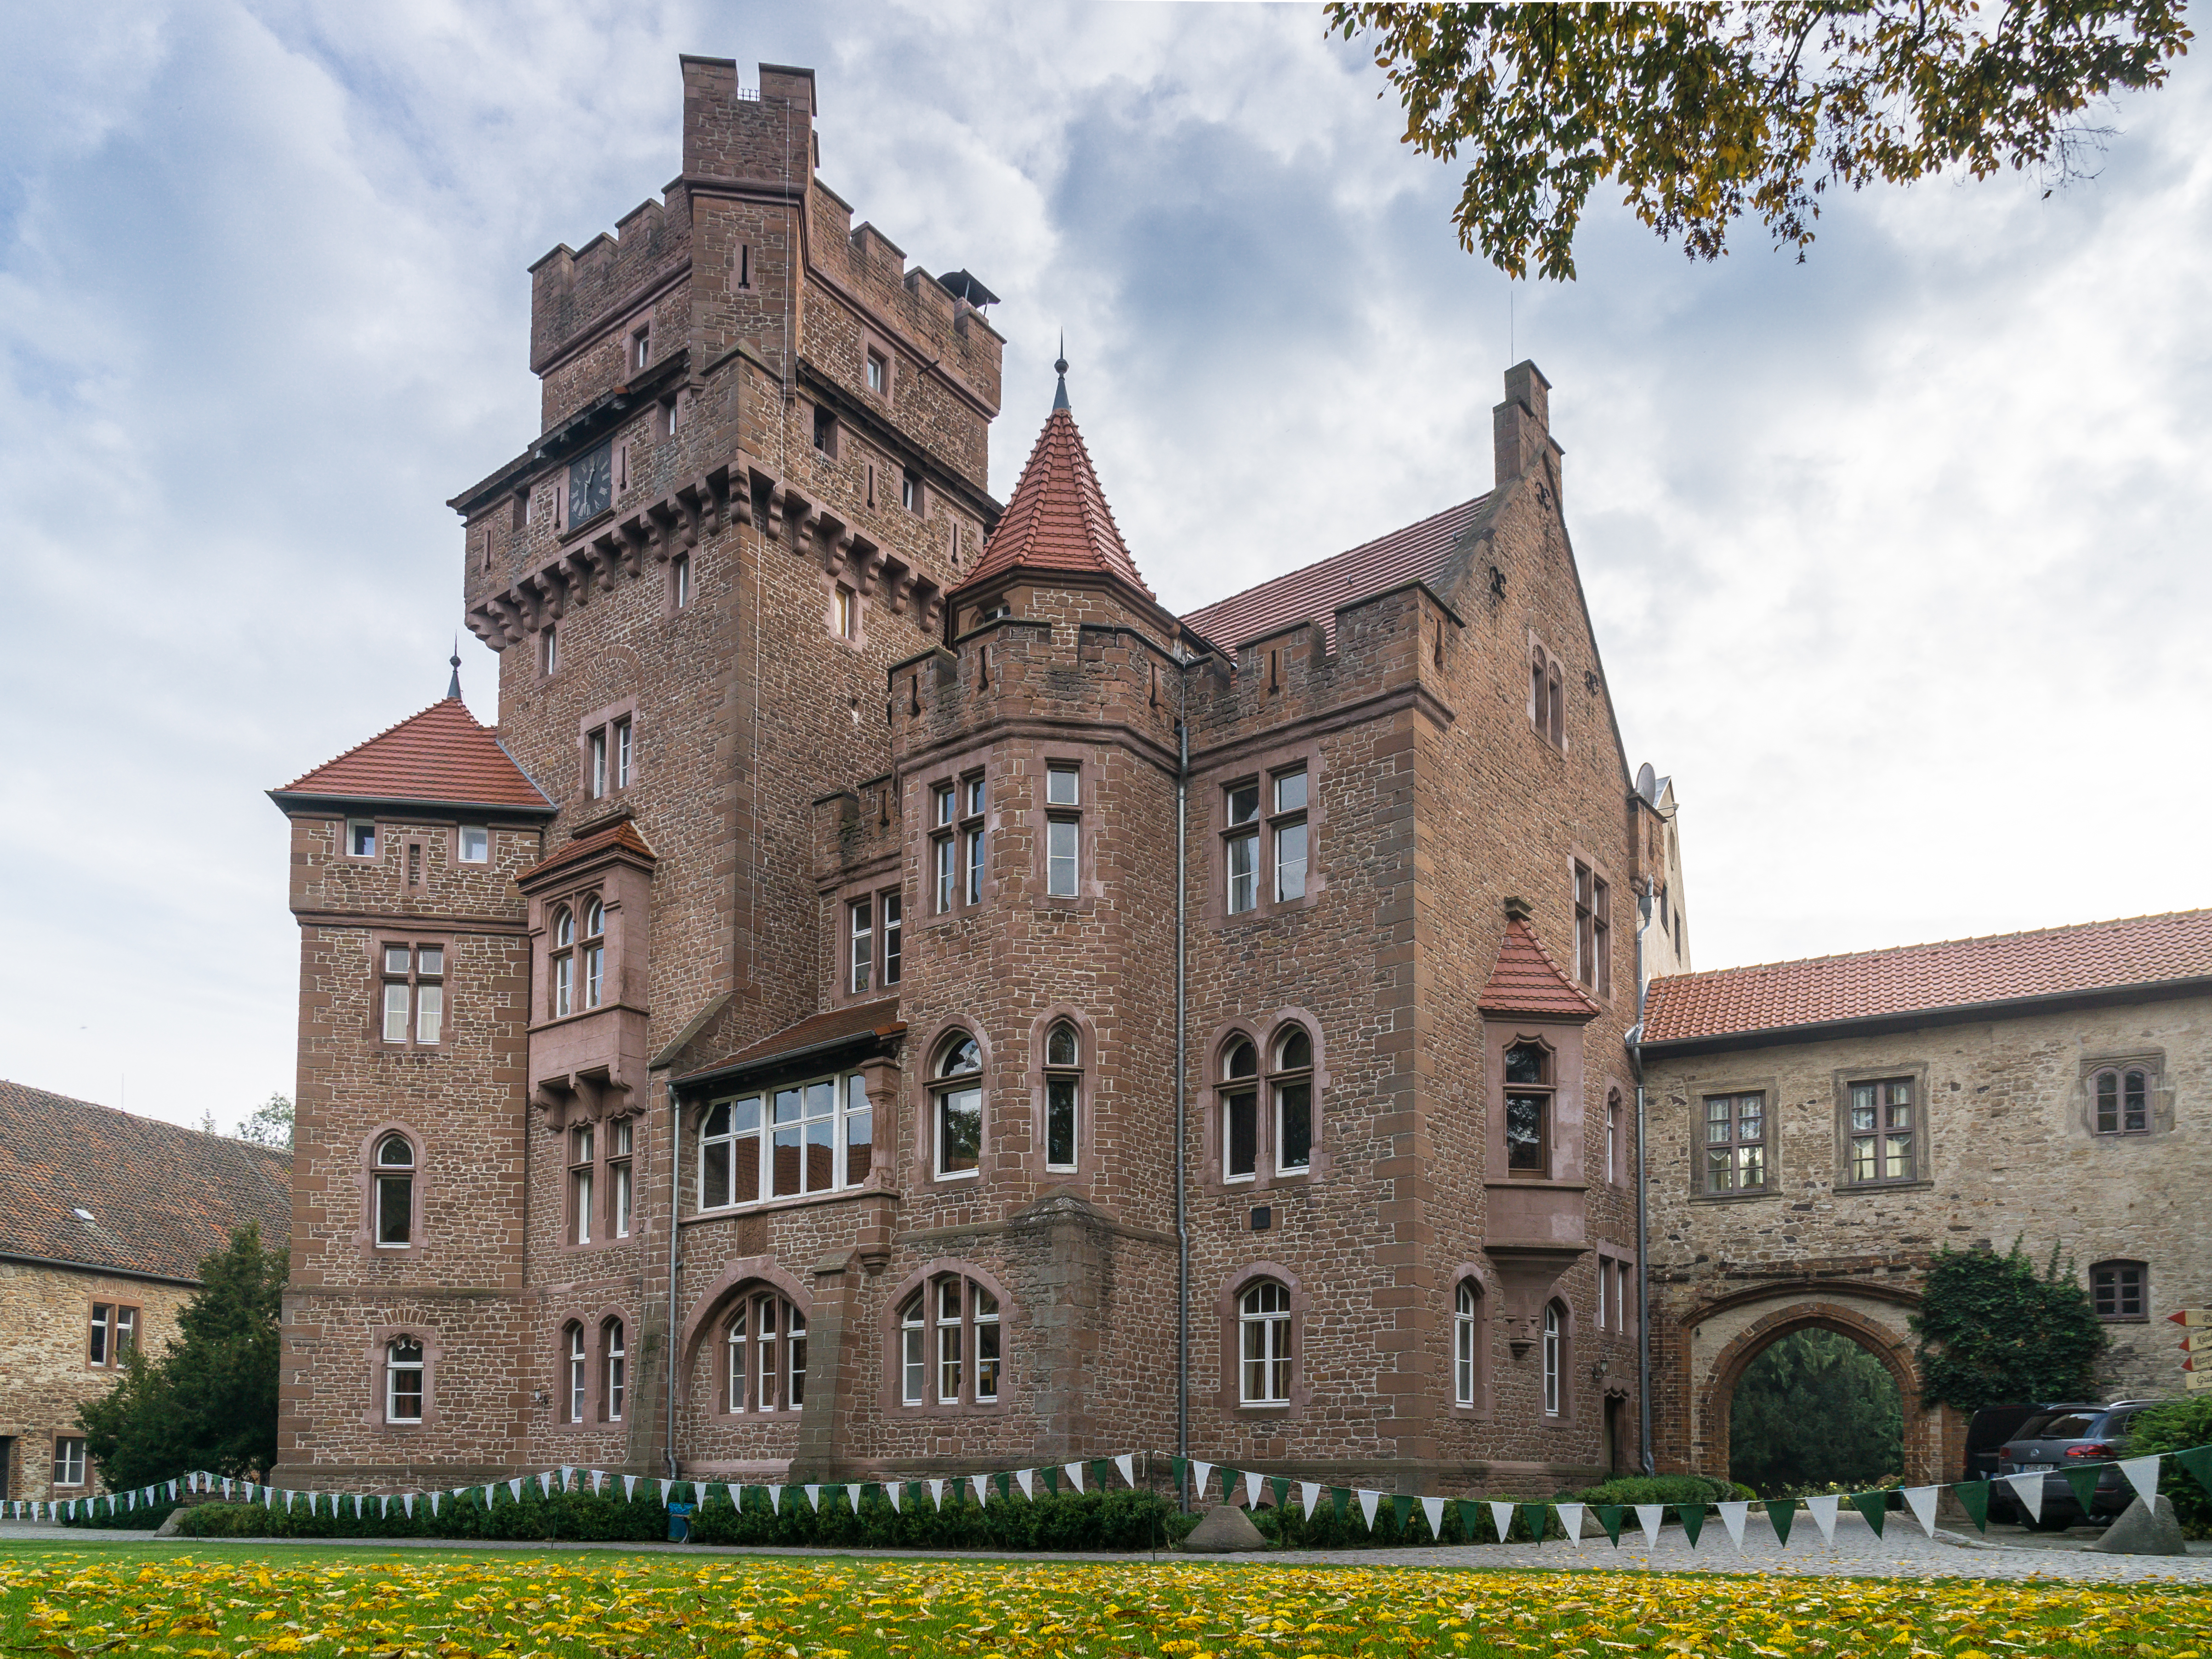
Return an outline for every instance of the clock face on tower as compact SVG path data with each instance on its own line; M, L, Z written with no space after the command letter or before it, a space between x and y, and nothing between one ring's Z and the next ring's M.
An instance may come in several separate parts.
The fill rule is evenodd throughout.
M610 446L603 445L576 459L569 468L568 495L568 520L571 526L587 521L611 505L611 473Z

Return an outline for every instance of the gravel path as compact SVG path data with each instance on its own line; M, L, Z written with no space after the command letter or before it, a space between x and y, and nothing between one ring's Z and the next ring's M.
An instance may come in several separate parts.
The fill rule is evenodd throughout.
M1589 1516L1580 1547L1564 1542L1352 1551L1290 1551L1182 1559L1237 1567L1339 1565L1367 1568L1397 1566L1471 1570L1648 1571L1826 1576L2212 1583L2212 1546L2196 1544L2188 1558L2130 1557L2040 1545L1996 1543L1940 1528L1935 1539L1927 1538L1909 1514L1891 1515L1881 1538L1855 1513L1839 1514L1833 1546L1826 1542L1808 1514L1798 1515L1787 1547L1778 1545L1771 1522L1754 1511L1739 1554L1717 1515L1710 1516L1694 1551L1678 1526L1662 1529L1656 1551L1650 1548L1632 1513L1617 1550ZM803 1548L751 1548L627 1543L580 1544L417 1539L296 1540L155 1539L149 1532L56 1527L0 1522L0 1543L154 1544L179 1547L257 1547L271 1544L354 1547L513 1551L584 1550L725 1555L850 1556L854 1552ZM952 1559L1009 1559L1036 1562L1177 1559L1142 1555L1000 1555L962 1551ZM942 1558L946 1552L869 1552L887 1558Z

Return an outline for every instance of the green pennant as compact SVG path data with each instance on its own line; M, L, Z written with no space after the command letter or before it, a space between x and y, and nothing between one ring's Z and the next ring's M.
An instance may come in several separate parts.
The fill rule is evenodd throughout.
M1337 1518L1340 1522L1348 1521L1353 1494L1351 1489L1340 1487L1332 1487L1329 1492Z
M872 1498L881 1499L884 1498L884 1487L879 1483L868 1482L862 1485L860 1491L860 1500L864 1503Z
M2197 1447L2172 1454L2177 1462L2209 1492L2212 1494L2212 1447Z
M2063 1470L2064 1476L2085 1520L2092 1514L2094 1493L2100 1470L2098 1465L2086 1468L2069 1467Z
M1990 1485L1988 1481L1968 1481L1956 1484L1953 1489L1960 1503L1980 1531L1986 1534Z
M1682 1522L1686 1535L1692 1549L1698 1546L1705 1516L1706 1504L1702 1502L1677 1504L1674 1507Z
M1171 1459L1172 1478L1179 1503L1185 1486L1188 1460L1180 1455Z
M1468 1542L1474 1543L1478 1540L1477 1527L1481 1507L1476 1500L1460 1498L1452 1501L1458 1513L1463 1534Z
M1765 1501L1764 1506L1776 1533L1778 1547L1787 1547L1797 1505L1796 1499L1778 1498Z
M1225 1504L1233 1504L1237 1488L1242 1478L1242 1472L1226 1466L1221 1466L1217 1471L1222 1481L1223 1496L1222 1502Z
M1555 1506L1540 1503L1524 1503L1517 1506L1517 1512L1529 1528L1532 1541L1540 1544L1547 1535Z
M1043 1466L1039 1471L1046 1492L1048 1496L1057 1496L1060 1470L1055 1466Z
M1003 1471L997 1474L996 1479L1002 1498L1010 1500L1012 1487L1012 1473Z
M1287 1508L1291 1482L1286 1477L1272 1477L1268 1483L1273 1493L1276 1507L1279 1510Z
M1619 1547L1625 1510L1622 1505L1605 1504L1590 1505L1607 1535L1615 1547Z
M1390 1495L1393 1516L1398 1528L1401 1534L1408 1526L1416 1505L1417 1499L1412 1495L1398 1493Z
M823 1493L825 1501L834 1503L838 1498L843 1498L851 1510L857 1514L857 1504L854 1500L852 1489L845 1485L840 1484L832 1486L823 1486Z
M1885 1491L1852 1494L1848 1501L1866 1520L1877 1538L1881 1537L1887 1513L1888 1495Z
M1102 1491L1107 1489L1115 1467L1114 1462L1107 1457L1091 1461L1089 1468L1093 1483Z

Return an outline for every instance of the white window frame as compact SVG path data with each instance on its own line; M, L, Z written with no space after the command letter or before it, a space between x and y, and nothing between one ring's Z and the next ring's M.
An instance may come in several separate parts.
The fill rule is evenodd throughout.
M1551 1302L1546 1305L1542 1329L1542 1370L1543 1413L1547 1418L1562 1416L1564 1340L1558 1304Z
M1239 1351L1239 1398L1247 1406L1287 1406L1290 1402L1293 1360L1291 1300L1288 1286L1275 1279L1263 1279L1244 1288L1238 1297Z
M570 1203L572 1211L570 1243L579 1246L592 1244L597 1138L593 1127L588 1124L574 1127L570 1129L569 1164Z
M582 1323L572 1321L567 1328L568 1340L565 1360L567 1370L568 1421L580 1425L586 1420L588 1404L588 1361Z
M692 595L692 564L690 554L678 554L671 560L670 573L672 608L679 610L689 607Z
M634 1165L635 1120L629 1116L615 1119L609 1124L609 1159L611 1237L624 1238L630 1235L635 1197Z
M902 1403L908 1407L923 1405L929 1376L927 1348L928 1297L926 1285L903 1304L899 1313L901 1352Z
M379 854L379 830L374 820L349 819L344 825L344 850L348 857L373 860ZM365 838L366 847L362 844Z
M53 1441L53 1484L56 1487L76 1488L86 1486L88 1472L85 1437L57 1435Z
M1311 780L1307 767L1302 763L1270 775L1268 785L1271 811L1268 820L1271 845L1271 883L1275 904L1302 901L1310 890L1311 842L1309 815Z
M1223 1051L1221 1080L1218 1086L1222 1179L1225 1184L1256 1182L1259 1161L1261 1077L1258 1043L1240 1033ZM1242 1170L1234 1170L1234 1115L1237 1102L1249 1099L1252 1120L1252 1168ZM1231 1071L1240 1052L1250 1054L1252 1070L1247 1074Z
M410 1249L419 1156L410 1138L394 1130L379 1138L372 1152L371 1200L374 1206L371 1223L374 1248L380 1249ZM404 1198L400 1209L404 1234L396 1238L388 1236L387 1188L398 1188ZM406 1154L404 1161L386 1158L386 1152L396 1147Z
M465 864L489 864L490 858L490 833L487 826L461 825L458 833L458 862Z
M872 989L875 970L874 944L876 905L873 895L865 895L847 902L848 933L847 988L848 994L864 995Z
M1476 1404L1478 1342L1480 1332L1480 1297L1472 1281L1462 1279L1455 1288L1454 1319L1455 1401L1458 1406L1470 1407Z
M877 1138L864 1073L854 1071L819 1076L712 1099L700 1119L696 1194L700 1211L714 1211L781 1200L821 1196L863 1186L876 1162ZM818 1144L817 1126L828 1125L831 1168L827 1185L810 1186L807 1149ZM776 1151L780 1141L795 1152L799 1185L796 1191L776 1192ZM739 1189L738 1147L750 1139L757 1146L755 1191L749 1194ZM868 1169L853 1174L853 1153L863 1145L869 1148ZM723 1184L719 1194L712 1184L719 1177Z
M982 1069L952 1073L943 1069L961 1042L975 1043L971 1033L950 1033L939 1042L932 1066L929 1092L933 1174L938 1180L962 1180L980 1177L985 1147ZM973 1094L978 1122L975 1164L964 1169L947 1168L945 1129L949 1103L956 1097ZM981 1062L981 1044L975 1044Z
M422 1423L427 1401L426 1370L423 1346L418 1340L394 1336L385 1344L386 1395L384 1420L389 1425L418 1425ZM409 1373L413 1376L415 1410L412 1416L402 1414L400 1378ZM404 1360L399 1354L403 1346L413 1348L414 1358Z
M1073 1172L1079 1169L1082 1151L1085 1094L1082 1035L1072 1020L1056 1020L1047 1031L1043 1068L1045 1102L1044 1136L1045 1167L1048 1170ZM1054 1157L1054 1119L1064 1093L1068 1117L1068 1152L1065 1159ZM1056 1042L1064 1033L1068 1040L1068 1053L1064 1059L1055 1053Z
M603 1374L603 1410L605 1420L611 1424L623 1421L627 1402L627 1369L626 1323L620 1318L605 1320L601 1326Z

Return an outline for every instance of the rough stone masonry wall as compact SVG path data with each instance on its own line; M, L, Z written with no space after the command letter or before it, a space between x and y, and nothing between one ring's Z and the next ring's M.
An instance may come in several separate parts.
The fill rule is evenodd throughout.
M128 1304L139 1309L140 1346L157 1356L178 1334L177 1316L193 1292L191 1287L18 1262L0 1261L0 1374L8 1384L0 1401L0 1437L12 1440L3 1498L24 1499L84 1497L106 1489L96 1468L88 1463L87 1485L64 1488L53 1486L55 1438L83 1435L76 1419L81 1407L110 1392L124 1373L117 1367L94 1367L88 1363L90 1310L94 1303Z
M2041 1267L2055 1245L2085 1284L2091 1263L2120 1258L2148 1264L2149 1318L2107 1327L2114 1343L2097 1386L2109 1396L2176 1397L2182 1390L2172 1310L2212 1301L2212 1236L2202 1223L2212 1158L2201 1115L2212 1076L2212 1000L2148 1002L1657 1060L1647 1071L1652 1127L1650 1194L1657 1448L1668 1467L1709 1467L1725 1443L1725 1401L1715 1394L1716 1371L1730 1340L1758 1318L1829 1303L1900 1334L1928 1259L1942 1249L2021 1246ZM1927 1117L1926 1179L1898 1189L1847 1186L1838 1115L1850 1080L1911 1077ZM1768 1189L1756 1197L1706 1198L1694 1188L1692 1161L1705 1096L1762 1091L1773 1107ZM2085 1076L2105 1059L2151 1062L2164 1083L2151 1133L2118 1138L2094 1135Z

